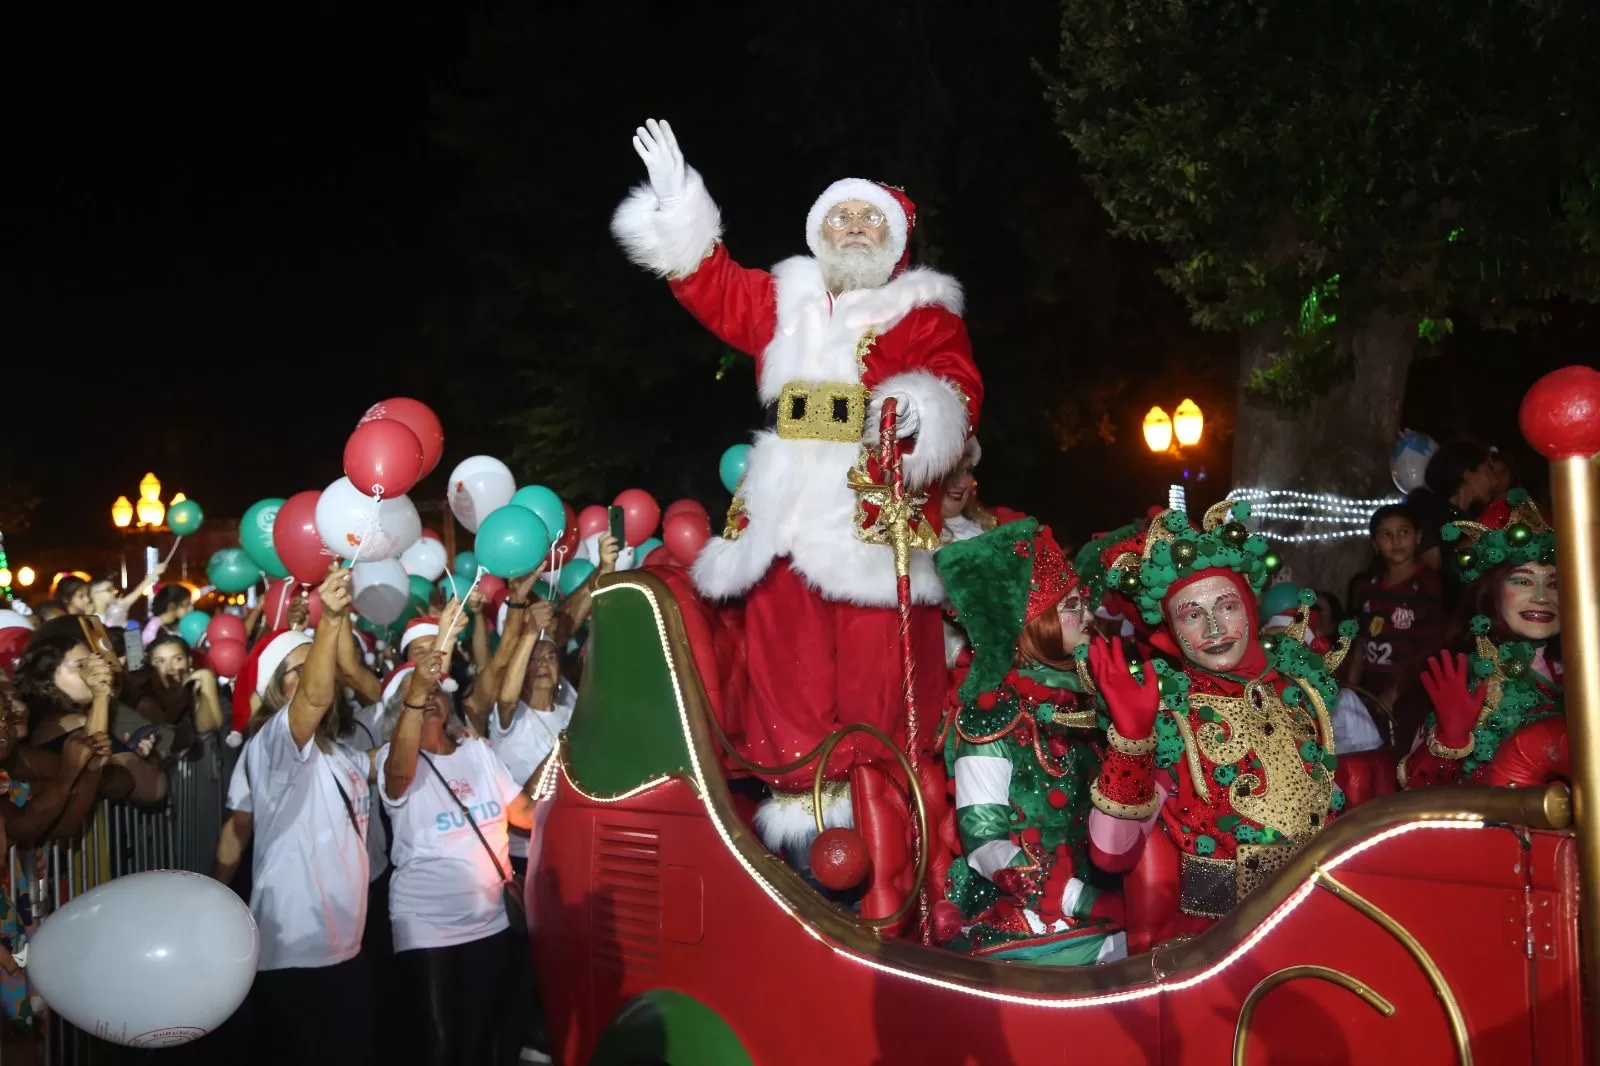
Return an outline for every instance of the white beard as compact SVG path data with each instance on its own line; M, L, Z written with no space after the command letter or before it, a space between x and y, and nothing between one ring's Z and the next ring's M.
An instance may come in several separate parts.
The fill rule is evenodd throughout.
M897 264L888 247L839 249L824 241L816 257L826 285L831 292L838 294L859 289L868 289L880 287L889 281Z

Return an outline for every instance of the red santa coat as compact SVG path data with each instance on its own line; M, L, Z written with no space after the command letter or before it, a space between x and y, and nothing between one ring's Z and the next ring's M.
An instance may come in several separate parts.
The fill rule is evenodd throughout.
M880 288L830 295L815 260L805 255L780 262L771 272L738 266L721 243L720 214L697 174L691 171L687 195L672 205L660 206L648 186L640 186L617 210L612 229L632 259L670 279L675 296L702 323L728 345L755 358L759 393L764 403L776 403L785 383L861 383L875 399L894 392L912 397L921 427L903 466L909 488L930 487L957 463L976 423L983 390L963 321L961 288L953 278L928 269L909 269ZM891 608L897 603L892 552L888 545L869 543L857 534L864 521L847 478L878 428L870 425L864 442L783 439L769 431L757 433L740 493L748 522L737 539L713 539L692 570L698 590L713 600L743 596L784 556L805 581L830 601ZM915 551L912 562L913 600L918 604L939 605L944 595L929 552ZM923 510L936 533L939 519L936 499Z
M742 756L763 765L788 763L846 722L869 722L905 746L897 645L896 580L891 548L860 535L876 519L875 508L860 509L848 475L863 460L875 480L880 473L869 457L877 426L868 425L862 441L783 439L770 430L757 433L740 490L745 516L736 537L712 539L692 567L696 588L711 600L743 599L744 654L723 687L725 728ZM632 260L669 279L679 301L723 342L755 358L762 402L775 404L786 384L860 383L876 398L893 393L910 396L920 419L919 433L903 461L908 488L932 486L959 461L975 425L983 390L961 316L961 289L953 279L930 270L910 269L879 288L830 295L814 258L794 257L767 271L740 267L722 245L719 213L698 175L690 171L687 195L670 205L660 205L647 185L640 187L618 208L611 228ZM924 717L921 746L932 749L943 682L939 605L945 597L929 552L918 550L912 560L913 641ZM845 739L829 761L827 778L839 781L852 766L887 756L876 741L858 734ZM805 827L774 821L761 827L769 846L805 837ZM797 792L810 784L811 767L768 780L779 789ZM923 508L930 529L939 529L938 500Z

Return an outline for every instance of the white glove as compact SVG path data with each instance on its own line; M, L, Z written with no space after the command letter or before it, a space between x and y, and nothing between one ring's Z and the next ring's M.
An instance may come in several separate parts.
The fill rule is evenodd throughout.
M661 206L672 205L684 195L687 185L687 166L668 122L647 119L645 126L636 129L632 145L645 165L649 182Z
M892 398L896 400L896 438L902 440L916 435L920 427L920 415L913 399L906 393L892 393L873 399L869 407L869 424L875 436L881 424L883 400Z

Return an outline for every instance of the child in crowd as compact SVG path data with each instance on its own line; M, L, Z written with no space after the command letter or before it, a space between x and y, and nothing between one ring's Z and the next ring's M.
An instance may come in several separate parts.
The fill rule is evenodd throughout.
M1368 577L1355 583L1352 606L1360 628L1357 653L1350 656L1348 684L1374 694L1395 715L1402 745L1409 741L1409 732L1415 725L1405 708L1418 688L1424 660L1442 647L1445 635L1442 590L1438 573L1423 564L1419 556L1420 532L1416 518L1406 504L1393 504L1377 509L1369 523L1376 563Z

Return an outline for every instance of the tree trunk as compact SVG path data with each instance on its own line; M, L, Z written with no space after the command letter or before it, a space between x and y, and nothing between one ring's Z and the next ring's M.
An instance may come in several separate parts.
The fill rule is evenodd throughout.
M1235 485L1243 488L1286 489L1363 498L1381 497L1396 492L1389 471L1389 458L1400 431L1400 415L1407 373L1413 360L1416 341L1415 318L1379 311L1338 339L1342 347L1353 355L1353 375L1304 409L1289 411L1247 395L1244 387L1254 371L1271 364L1270 342L1282 332L1265 329L1246 332L1241 338L1241 374L1233 468ZM1296 583L1344 597L1349 578L1371 561L1370 541L1362 535L1295 544L1274 542L1285 562L1283 575ZM1308 526L1276 521L1259 524L1271 533L1325 532L1334 527L1319 522Z

